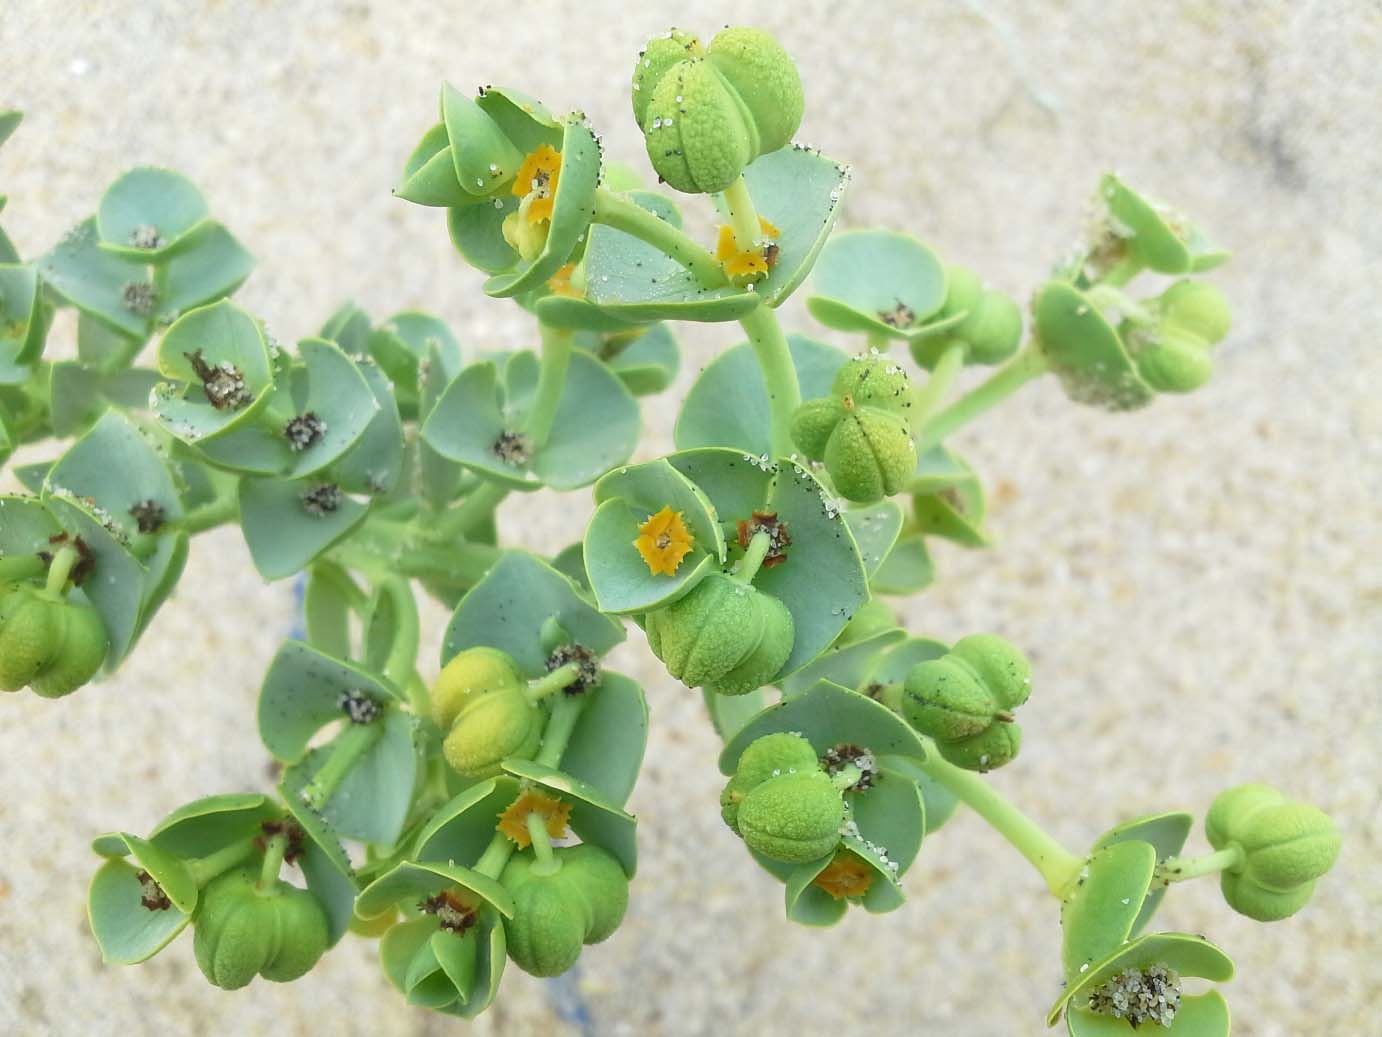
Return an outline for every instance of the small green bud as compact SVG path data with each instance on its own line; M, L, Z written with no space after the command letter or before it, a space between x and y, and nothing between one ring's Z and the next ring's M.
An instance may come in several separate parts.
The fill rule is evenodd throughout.
M966 267L947 263L946 268L946 298L939 315L943 319L963 312L970 313L979 305L984 290L982 281L978 274Z
M1015 353L1020 342L1023 324L1021 311L1016 302L1005 294L994 290L984 290L970 310L969 314L952 332L952 336L965 342L968 347L968 359L975 363L994 364L1006 359Z
M621 923L627 910L629 891L628 879L622 867L614 856L600 847L587 843L559 848L553 852L562 863L561 872L585 898L590 914L590 924L584 939L585 944L599 943L611 936Z
M1131 350L1138 373L1148 385L1160 392L1191 392L1207 382L1212 375L1213 363L1207 343L1195 336L1172 328L1163 328L1151 333L1125 322L1119 331Z
M442 670L431 690L433 720L444 730L449 729L457 716L471 701L492 692L523 690L526 685L521 674L512 658L500 650L488 647L480 646L464 650L450 660Z
M917 458L915 445L906 421L895 414L868 407L850 409L831 435L824 454L825 467L841 497L857 503L872 503L886 496L891 496L903 490L916 468Z
M902 714L914 728L935 739L944 758L965 769L985 771L1002 766L1018 755L1022 735L1011 711L1025 702L1030 695L1030 663L1010 643L992 635L972 635L962 639L943 657L918 663L907 675L902 698Z
M838 844L845 811L842 794L824 772L817 770L782 774L765 780L747 793L740 805L737 818L739 834L751 848L769 858L787 863L802 863L817 860L831 853Z
M0 690L16 691L29 684L38 695L49 698L65 696L88 682L98 671L105 657L108 641L103 621L90 605L57 597L34 585L20 585L0 594Z
M1231 312L1227 300L1221 291L1213 285L1203 281L1181 280L1170 286L1160 297L1160 307L1164 325L1189 333L1211 345L1218 343L1227 335L1231 325Z
M1341 837L1332 820L1315 806L1290 800L1274 788L1257 783L1233 787L1217 796L1205 818L1206 835L1216 850L1237 846L1243 854L1241 863L1221 874L1221 887L1228 904L1236 911L1260 921L1279 920L1297 912L1310 899L1316 881L1332 867L1341 847Z
M675 189L689 193L713 193L726 190L755 158L786 146L799 125L805 103L796 66L771 36L753 28L727 28L717 35L703 54L695 37L674 30L670 37L652 41L639 60L633 79L633 106L651 161L660 178Z
M913 407L914 391L910 377L898 362L882 354L867 354L852 357L839 369L832 386L832 393L848 406L871 407L903 416Z
M593 925L592 912L584 894L566 873L565 866L547 875L536 870L531 854L514 854L501 876L501 882L512 895L515 909L513 917L504 919L508 955L519 967L534 976L549 977L560 975L572 967L579 957L586 935Z
M737 819L739 806L750 791L770 778L794 772L813 772L819 770L818 758L810 742L798 734L785 732L765 735L752 742L741 754L735 773L725 787L720 798L722 818L731 829L738 833Z
M689 686L708 686L727 694L745 693L774 676L790 653L794 635L790 614L782 603L722 573L711 573L683 598L646 616L646 630L651 651L667 666L669 673Z
M456 717L443 742L443 753L450 766L462 776L478 779L500 774L502 761L510 757L531 758L539 747L543 724L542 712L519 690L509 689L484 695L469 702Z
M262 890L253 869L235 869L214 879L201 894L194 925L194 952L199 968L211 983L228 991L246 986L257 974L273 982L287 982L301 977L318 962L329 942L327 921L323 909L311 894L280 881Z
M838 397L832 395L808 400L802 403L793 414L791 425L791 433L793 440L804 456L813 461L822 461L831 435L846 413L844 405Z

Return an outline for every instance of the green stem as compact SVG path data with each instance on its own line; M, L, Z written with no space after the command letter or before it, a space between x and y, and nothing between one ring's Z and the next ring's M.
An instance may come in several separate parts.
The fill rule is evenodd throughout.
M1241 867L1244 855L1241 845L1233 844L1222 850L1198 857L1170 857L1157 865L1154 880L1166 885L1175 882L1184 881Z
M771 421L771 441L774 458L790 457L795 451L790 429L792 417L802 401L797 376L785 335L773 309L764 305L760 305L739 321L748 336L764 378L768 395Z
M750 584L760 568L771 546L771 535L765 530L759 529L752 537L738 566L731 578L745 585Z
M564 664L541 677L529 682L525 693L529 703L535 703L547 696L563 689L575 681L580 675L580 663L573 661Z
M832 782L836 788L842 791L848 789L857 783L863 775L862 769L855 764L851 763L845 765L831 775Z
M596 192L594 222L605 224L631 235L655 247L689 270L702 288L716 288L729 284L721 266L712 254L679 229L628 199L600 187Z
M533 811L526 817L526 824L530 837L532 848L536 859L532 869L533 873L540 875L551 875L560 870L561 862L555 858L544 818L540 813Z
M916 435L916 450L921 454L939 444L947 435L978 417L1048 370L1048 363L1037 345L1031 342L1011 360L979 385L921 424Z
M555 701L544 731L541 747L535 759L536 763L548 767L557 768L585 705L587 696L583 694L571 696L564 695Z
M43 560L36 554L6 556L0 559L0 585L16 583L33 579L43 574L44 570Z
M763 236L762 225L742 174L722 193L730 220L730 224L734 234L737 252L750 251Z
M81 555L77 548L70 544L65 544L54 554L48 569L45 591L48 596L62 596L72 570L80 559Z
M428 539L450 541L466 536L475 528L492 515L497 507L511 493L509 488L495 481L483 480L458 505L439 516L427 532Z
M376 590L393 604L395 627L394 637L382 667L382 675L397 687L405 688L415 673L417 653L420 641L419 614L410 583L405 578L394 576L382 580Z
M256 840L252 837L231 844L205 857L192 859L186 862L187 871L198 886L204 886L213 879L251 856L256 847Z
M914 403L912 423L914 428L918 427L946 395L958 374L963 369L966 347L964 343L956 342L948 347L942 352L924 385L918 390Z
M483 853L471 870L492 878L498 878L503 871L515 848L514 843L502 833L496 832Z
M348 724L345 730L331 743L326 761L301 791L301 798L316 811L321 811L345 778L364 755L383 735L383 725L380 720L365 724Z
M1052 895L1060 897L1071 883L1077 879L1084 862L1068 851L978 775L949 763L932 746L921 767L978 814L1014 846L1039 871Z
M272 836L267 842L258 885L261 890L269 889L277 882L282 864L286 853L288 842L286 834L279 833Z
M1143 268L1143 263L1134 255L1128 254L1112 266L1098 280L1099 284L1121 287L1133 279Z
M232 494L220 496L187 512L179 518L172 519L166 524L169 530L184 531L192 535L237 520L239 513L238 495Z
M558 329L544 323L539 323L542 346L541 364L538 381L524 431L529 438L533 449L537 450L545 445L550 434L571 358L573 332L568 329Z
M432 709L428 688L425 682L418 673L414 670L405 683L404 688L411 710L415 715L425 717L431 715Z

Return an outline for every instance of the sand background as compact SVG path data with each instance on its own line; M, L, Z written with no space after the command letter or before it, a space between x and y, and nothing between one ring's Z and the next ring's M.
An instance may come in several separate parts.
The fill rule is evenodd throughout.
M1029 649L1038 670L1022 759L994 780L1073 847L1134 814L1180 806L1199 813L1225 784L1266 779L1330 809L1347 835L1343 857L1306 912L1265 928L1230 913L1210 881L1177 891L1162 911L1162 926L1207 933L1236 956L1241 974L1226 988L1241 1037L1375 1034L1381 1006L1379 836L1382 363L1376 341L1382 268L1382 8L1366 2L918 2L743 4L208 3L8 1L0 15L0 100L29 114L0 157L6 228L26 254L38 254L95 207L104 186L133 163L169 164L189 174L261 264L239 296L285 341L313 331L342 298L353 297L377 318L416 305L444 315L467 349L533 346L533 330L516 308L480 295L480 277L451 253L440 213L391 200L388 189L417 137L434 119L438 83L507 83L592 118L613 157L638 162L642 146L628 111L628 72L645 38L675 22L702 32L748 18L776 32L801 66L809 104L800 137L856 167L843 225L905 227L1024 298L1077 233L1097 174L1109 167L1180 205L1238 251L1218 280L1234 301L1236 325L1206 390L1121 417L1076 408L1046 379L955 440L986 478L998 546L983 553L938 547L939 585L904 607L911 629L948 639L990 629ZM715 744L698 697L668 679L637 636L616 655L619 667L645 681L655 720L646 768L630 805L641 817L641 867L628 920L615 939L586 953L574 979L544 984L511 969L497 1006L473 1026L477 1033L699 1034L872 1032L994 1037L1034 1033L1059 980L1057 912L1023 862L973 816L956 816L906 877L910 903L885 918L854 914L834 931L807 931L783 921L779 888L754 866L716 816ZM263 670L294 619L291 583L263 584L233 528L199 538L178 594L117 677L58 704L16 695L0 722L0 1032L18 1034L457 1034L465 1024L406 1008L387 986L366 943L343 943L303 982L226 995L201 981L186 937L143 968L103 969L83 916L92 834L115 826L141 832L174 806L205 793L270 786L252 709ZM591 502L584 493L509 501L501 510L507 542L551 550L578 536ZM687 328L678 396L736 328ZM671 399L647 403L642 458L670 450ZM793 305L787 321L845 345ZM430 659L445 617L428 611ZM70 322L53 339L70 349Z

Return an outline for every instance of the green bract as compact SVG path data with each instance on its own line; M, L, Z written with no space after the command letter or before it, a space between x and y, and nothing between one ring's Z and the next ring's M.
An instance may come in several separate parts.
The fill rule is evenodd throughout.
M727 189L754 159L787 146L800 123L804 104L801 82L794 64L778 42L766 33L752 28L735 27L722 30L703 51L695 36L673 29L667 36L651 41L636 65L632 83L634 116L645 136L648 157L661 179L677 190L690 193L714 193Z

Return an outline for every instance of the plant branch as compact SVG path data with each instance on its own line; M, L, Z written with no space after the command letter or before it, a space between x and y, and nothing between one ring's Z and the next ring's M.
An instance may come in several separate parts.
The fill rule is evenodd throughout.
M1007 363L982 383L921 424L916 435L916 450L922 453L940 444L949 434L978 417L1048 370L1048 363L1034 340Z

